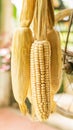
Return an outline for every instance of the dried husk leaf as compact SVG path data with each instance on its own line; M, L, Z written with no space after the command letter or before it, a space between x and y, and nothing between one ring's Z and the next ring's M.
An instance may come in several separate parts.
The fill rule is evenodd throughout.
M11 67L12 83L12 87L14 96L19 105L22 112L24 113L26 112L25 108L26 110L25 100L27 96L28 91L30 83L30 48L33 41L32 34L31 30L28 28L21 28L17 29L14 35L12 45L12 52Z
M47 38L50 43L51 49L51 80L52 86L51 86L54 93L54 94L59 90L61 83L62 69L62 60L61 49L61 45L59 33L53 29L51 31L50 29L47 33Z
M29 0L23 0L21 13L20 20L20 26L25 27L29 27L32 21L34 13L35 5L35 1L37 0L31 0L33 1Z
M54 9L53 0L47 0L47 14L48 18L47 16L48 24L48 28L51 29L53 28L55 24L55 20Z

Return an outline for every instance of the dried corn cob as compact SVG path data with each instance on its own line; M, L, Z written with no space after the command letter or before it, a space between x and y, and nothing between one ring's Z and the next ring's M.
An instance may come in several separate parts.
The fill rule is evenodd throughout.
M51 49L51 77L52 89L54 92L54 94L59 90L61 82L62 70L62 66L61 55L61 51L60 38L58 32L53 29L51 30L47 33L47 38L50 43Z
M32 21L32 20L34 13L35 4L35 0L32 0L32 3L31 0L23 0L22 8L20 20L20 25L23 27L29 27Z
M12 87L14 95L15 98L19 105L20 109L23 113L26 113L27 109L25 104L25 100L28 92L28 90L30 83L30 70L29 72L30 64L30 48L33 41L31 30L28 28L19 28L15 33L14 38L13 36L12 52L11 67L12 83Z
M48 117L50 113L50 96L51 82L50 84L51 80L50 82L51 78L50 80L51 71L50 73L51 68L50 67L50 63L51 53L50 46L49 42L45 41L35 41L32 45L31 50L30 65L31 80L32 94L32 104L35 111L36 115L37 116L39 120L46 120Z
M36 6L35 20L34 24L38 26L34 29L35 34L35 38L38 40L34 42L31 49L31 59L30 57L31 63L31 69L30 67L31 71L31 79L32 95L32 107L34 108L36 116L37 116L39 120L46 120L50 114L53 109L53 107L52 109L54 103L53 100L53 96L50 94L52 94L51 85L51 65L50 67L51 60L50 62L51 56L51 51L50 44L46 39L47 34L46 29L47 21L46 23L47 9L46 11L47 4L47 0L46 1L44 0L37 0L36 2L37 8ZM36 21L37 19L37 23Z

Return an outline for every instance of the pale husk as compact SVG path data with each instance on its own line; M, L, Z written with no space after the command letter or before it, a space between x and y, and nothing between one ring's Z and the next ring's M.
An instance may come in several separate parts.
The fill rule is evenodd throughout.
M21 13L20 18L20 25L23 27L29 27L32 21L34 13L35 5L35 0L30 1L32 0L23 0Z
M12 83L12 87L14 95L15 98L19 105L22 110L20 111L24 111L24 103L27 96L28 91L30 83L30 48L33 41L31 30L28 28L20 28L18 29L17 29L14 35L12 45L12 54L11 63L11 67Z
M47 32L47 38L50 43L51 49L51 82L52 86L51 86L54 93L54 94L59 90L61 83L62 69L62 60L61 49L61 45L59 33L53 29Z

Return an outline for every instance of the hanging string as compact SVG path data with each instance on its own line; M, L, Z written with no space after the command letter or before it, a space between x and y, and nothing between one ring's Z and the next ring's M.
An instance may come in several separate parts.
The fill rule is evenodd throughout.
M71 26L73 21L73 11L70 18L70 22L67 35L65 48L64 57L64 63L65 65L66 58L67 48L68 44L69 36L71 30Z

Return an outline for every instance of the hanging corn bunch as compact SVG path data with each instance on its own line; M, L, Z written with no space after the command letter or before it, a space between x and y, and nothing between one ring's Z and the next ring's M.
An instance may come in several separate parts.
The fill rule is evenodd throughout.
M20 109L23 112L21 113L25 113L27 112L27 108L25 104L25 100L27 95L30 84L30 48L33 41L32 33L29 27L31 23L33 16L35 4L35 0L32 0L32 5L31 3L32 8L29 7L31 0L23 0L23 4L21 13L20 22L20 26L16 31L13 38L12 48L12 52L11 69L12 81L12 85L14 96L19 105ZM25 6L26 4L26 8Z
M55 25L54 11L52 3L52 0L33 0L31 6L29 6L31 1L29 0L24 0L23 3L20 20L20 27L15 33L14 38L13 36L12 55L12 59L11 63L12 65L11 69L12 73L12 78L13 90L15 98L19 105L20 109L23 113L26 113L27 111L27 107L25 104L25 100L27 96L29 97L30 102L31 100L32 108L32 114L36 115L39 120L42 121L46 120L49 116L55 109L55 102L53 101L54 95L58 90L60 86L61 78L61 52L60 41L58 32L53 29L54 23ZM31 23L32 19L34 19L34 23L33 21L34 27L34 43L33 40L32 33L29 27ZM49 28L48 32L47 30L47 25ZM30 96L28 96L28 94L29 93Z

